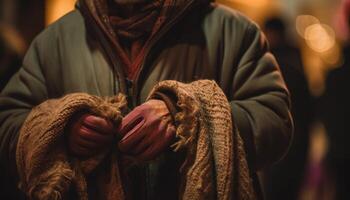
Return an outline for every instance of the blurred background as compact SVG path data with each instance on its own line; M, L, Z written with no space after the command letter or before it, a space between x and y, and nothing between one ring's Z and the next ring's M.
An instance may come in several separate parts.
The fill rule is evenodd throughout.
M266 199L299 199L303 200L342 199L350 199L345 185L350 181L346 175L345 169L349 167L349 146L344 142L349 141L347 124L350 124L349 93L350 81L349 28L350 0L217 0L217 2L238 10L244 13L260 25L270 43L271 50L278 60L282 72L292 96L292 112L295 122L295 136L289 152L284 159L261 172L261 184L264 189ZM0 0L0 91L9 79L18 69L28 46L35 36L56 20L74 8L75 0Z

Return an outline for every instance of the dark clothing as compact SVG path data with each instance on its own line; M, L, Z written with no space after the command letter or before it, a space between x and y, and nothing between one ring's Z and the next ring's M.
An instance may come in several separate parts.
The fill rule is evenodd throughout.
M327 78L326 85L326 90L324 95L321 100L321 104L320 109L322 112L321 117L326 127L330 143L330 148L329 153L332 157L345 158L350 159L350 146L345 143L350 140L350 135L348 132L350 129L348 125L350 124L350 93L348 92L348 88L350 84L350 47L346 47L344 51L344 63L341 67L330 72Z
M21 60L20 55L9 48L7 42L0 34L0 93L6 85L10 79L19 69L21 64ZM4 162L1 158L0 163L0 199L19 199L18 194L14 193L11 194L7 191L12 191L15 186L15 181L10 173L8 173L8 168L4 166L9 164ZM6 141L0 141L1 146ZM1 122L0 125L1 127Z
M110 24L115 34L111 38L116 37L114 38L121 47L122 48L120 52L123 55L118 55L122 60L125 67L124 70L126 72L126 76L130 79L134 78L140 67L141 61L144 54L144 49L147 43L156 32L160 29L164 22L169 20L165 14L161 11L165 9L167 5L167 1L163 0L158 0L156 1L151 1L141 5L138 5L139 7L137 14L127 17L123 17L121 11L123 7L119 8L115 2L110 2L108 5L108 12ZM170 7L176 5L168 5ZM106 34L111 34L107 32ZM163 16L161 16L161 12Z
M279 199L294 200L298 198L299 191L303 180L307 160L309 140L309 128L313 119L313 109L312 98L308 88L308 84L305 77L300 53L299 49L286 44L284 44L276 48L271 49L281 67L281 71L291 95L292 109L291 109L295 127L294 137L290 149L284 158L266 171L265 178L266 199Z
M101 96L113 96L120 92L127 93L131 108L144 102L153 86L163 80L177 80L185 83L201 79L210 79L215 80L225 93L231 105L234 120L244 141L252 174L263 166L268 165L280 159L288 149L292 133L292 124L289 109L289 94L278 68L277 62L269 51L264 37L257 26L239 13L221 5L213 4L200 5L194 4L186 7L173 18L172 22L156 35L145 51L145 55L139 72L134 81L130 81L125 78L123 67L113 47L88 9L82 3L78 9L73 11L50 26L34 40L24 60L22 68L12 79L0 96L0 148L1 162L6 164L6 169L10 168L9 163L13 164L18 131L30 110L35 106L48 99L57 98L73 92L81 92ZM149 178L156 172L164 170L163 165L145 166L146 178L137 182L146 187L146 192L152 190L153 186L158 184L165 188L170 186ZM155 191L167 191L157 187Z
M350 83L350 45L344 48L344 63L341 67L330 72L327 78L326 85L326 90L322 98L321 97L319 112L320 110L321 121L324 123L329 141L329 150L326 161L331 174L335 180L336 190L336 199L342 200L345 199L349 199L349 192L345 189L348 188L350 178L347 172L348 168L350 165L350 147L346 144L350 139L349 129L350 119L350 93L348 92Z

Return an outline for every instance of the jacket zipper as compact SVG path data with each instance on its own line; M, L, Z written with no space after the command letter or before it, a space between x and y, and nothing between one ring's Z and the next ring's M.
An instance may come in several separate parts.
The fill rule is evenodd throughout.
M157 35L157 37L153 39L148 47L146 48L143 62L139 70L136 75L134 81L130 80L125 76L123 71L119 67L121 64L117 62L116 56L112 53L113 51L109 44L106 40L105 36L98 27L98 26L88 11L84 4L83 6L82 13L84 9L88 12L84 14L88 17L88 21L92 24L91 26L94 30L98 36L98 38L102 44L105 49L105 52L113 66L114 78L114 84L113 88L115 95L117 90L116 86L116 82L118 81L119 90L123 93L128 95L131 100L131 102L128 101L128 106L130 109L134 108L137 104L138 95L136 95L138 88L138 80L147 60L148 55L150 51L160 39L164 35L173 27L173 25L181 19L193 5L193 0L188 3L182 11L176 16L162 29L160 31ZM148 192L150 183L149 174L149 169L147 166L146 175L146 185L148 186L146 190L146 199L150 199ZM117 72L117 80L116 80L115 76L115 72Z
M118 81L119 91L125 94L129 93L128 92L127 86L124 81L125 77L123 73L118 66L121 64L116 61L118 60L112 52L114 52L113 51L110 45L106 40L104 33L99 29L97 24L93 18L90 14L87 7L86 6L84 1L80 1L82 2L80 4L82 9L79 10L87 17L87 19L89 24L91 24L92 25L88 27L91 27L97 35L97 39L101 42L103 51L104 51L107 56L113 67L113 86L114 94L118 93L117 92L117 83ZM117 75L117 78L114 77Z
M193 0L188 3L182 11L176 16L162 29L160 31L157 35L157 37L152 40L150 44L145 51L145 56L142 64L136 75L136 78L133 80L126 78L123 71L118 66L122 65L117 62L117 57L112 53L113 51L109 44L106 40L105 36L98 27L97 23L95 22L93 18L90 14L84 2L81 3L83 8L82 10L88 18L88 21L92 24L91 28L92 27L97 34L98 38L101 42L103 47L105 48L105 52L113 66L113 71L116 72L117 80L114 80L114 93L116 94L117 89L116 87L116 83L118 80L119 89L121 93L127 94L131 101L129 103L129 108L134 108L137 104L138 95L137 95L139 77L144 67L147 60L148 55L150 51L159 40L164 35L172 28L174 24L180 20L194 4Z
M194 0L190 1L180 13L176 16L162 29L160 31L157 35L157 37L153 39L147 48L146 47L144 59L142 64L135 77L134 81L131 81L132 86L131 87L131 93L132 97L133 105L137 105L139 102L137 101L138 97L138 95L136 95L138 90L138 85L139 77L146 63L148 55L150 51L160 39L161 38L182 18L193 5L193 1Z
M135 107L139 102L138 101L138 97L137 93L138 89L138 85L139 77L146 63L148 54L155 44L159 41L161 37L167 33L173 26L173 25L181 19L181 17L185 15L187 10L189 10L191 6L193 1L191 1L191 2L187 4L185 8L175 17L157 34L157 37L152 40L150 44L145 51L145 54L143 62L141 66L136 75L136 77L133 83L131 80L131 93L128 93L131 95L132 103ZM153 195L152 190L152 185L153 185L152 181L150 177L150 166L147 166L145 170L146 175L145 179L146 185L145 198L148 200L155 198Z

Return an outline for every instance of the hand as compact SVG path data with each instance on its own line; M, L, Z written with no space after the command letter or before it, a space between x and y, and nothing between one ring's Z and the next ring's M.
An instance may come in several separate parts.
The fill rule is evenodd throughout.
M71 124L69 128L68 143L69 149L72 154L78 157L89 157L99 153L108 148L112 146L113 139L114 137L114 133L116 129L111 122L103 118L88 114L82 114L84 115L79 115L73 118Z
M154 159L170 146L174 139L176 130L172 123L172 119L168 109L164 102L160 100L150 100L145 103L137 107L124 118L118 131L122 138L118 145L120 151L131 156L135 156L137 160L144 161L148 161Z

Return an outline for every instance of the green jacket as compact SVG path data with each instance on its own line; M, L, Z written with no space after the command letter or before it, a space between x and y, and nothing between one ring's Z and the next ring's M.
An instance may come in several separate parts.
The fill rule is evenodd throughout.
M253 172L280 159L287 152L292 136L292 121L289 110L289 95L275 59L269 51L266 40L257 25L237 12L221 5L211 4L206 7L198 10L194 9L175 20L171 27L162 33L149 49L137 80L132 82L125 79L119 62L110 46L97 26L87 17L83 8L74 10L44 30L32 43L23 62L22 68L10 81L2 92L0 98L0 146L1 168L15 172L15 157L16 140L20 127L33 107L48 99L61 97L69 93L82 92L102 96L113 96L119 92L128 93L132 107L143 103L151 89L157 82L170 79L185 82L189 82L200 79L211 79L216 81L225 93L231 103L234 120L244 141L251 170Z

